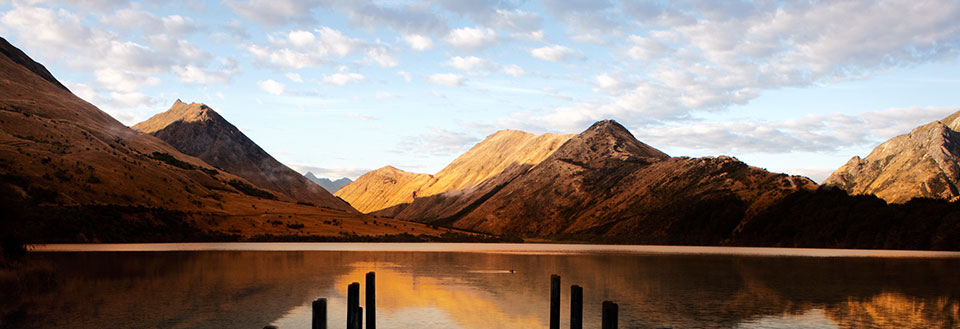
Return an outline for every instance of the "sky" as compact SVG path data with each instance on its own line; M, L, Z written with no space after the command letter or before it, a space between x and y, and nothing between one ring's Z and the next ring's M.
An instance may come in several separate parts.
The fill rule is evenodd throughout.
M734 156L753 166L810 177L819 182L854 156L865 156L880 142L960 110L960 1L844 1L618 1L614 0L454 1L224 0L220 1L0 0L0 35L44 65L74 93L130 126L168 109L177 99L209 105L279 161L303 173L310 171L323 178L355 177L387 165L413 172L434 173L488 135L505 128L536 133L576 133L603 119L616 119L642 141L673 156Z

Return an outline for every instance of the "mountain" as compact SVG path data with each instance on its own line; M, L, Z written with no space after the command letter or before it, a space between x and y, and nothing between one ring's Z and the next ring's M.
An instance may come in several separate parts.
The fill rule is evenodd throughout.
M434 175L411 173L388 166L369 172L343 188L335 194L348 202L362 212L367 213L402 204L411 202L415 199L452 191L465 192L477 187L480 183L497 175L511 167L537 164L555 151L573 135L543 134L539 135L513 130L503 130L490 135Z
M351 183L353 181L348 178L344 177L336 180L331 180L327 178L319 178L315 176L312 172L307 172L304 176L309 180L319 185L329 192L334 193L343 187Z
M215 111L206 105L197 103L187 104L177 100L169 110L155 115L149 119L130 127L135 130L153 135L167 142L181 152L199 158L213 165L243 178L259 186L279 193L295 201L347 211L355 211L352 207L298 173L276 160Z
M518 234L528 237L604 237L605 241L619 241L635 243L662 243L717 244L761 210L785 196L800 190L816 190L816 184L804 177L772 173L749 166L731 157L701 158L672 157L635 139L632 134L615 121L599 121L580 134L574 136L542 161L528 168L516 167L480 184L476 190L469 193L447 193L415 200L410 204L393 208L395 218L451 225L456 227L498 234ZM373 214L388 215L383 211Z
M91 104L75 96L44 67L0 37L0 214L0 239L35 243L56 242L128 242L300 239L322 236L332 239L361 239L366 236L387 234L409 239L405 234L441 236L450 230L362 215L349 208L334 209L295 203L278 191L266 188L180 151L157 137L132 130Z
M865 159L855 156L826 179L823 184L838 187L852 194L873 194L889 202L900 203L919 197L955 200L960 194L958 187L960 178L960 111L941 120L922 125L903 135L897 136L879 145Z

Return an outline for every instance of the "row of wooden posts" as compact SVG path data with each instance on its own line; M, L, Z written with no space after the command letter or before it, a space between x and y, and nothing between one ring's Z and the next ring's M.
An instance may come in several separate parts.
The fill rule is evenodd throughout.
M376 292L375 273L370 271L366 274L365 309L359 305L360 285L357 281L348 285L347 304L346 329L363 329L364 315L365 310L366 329L376 329ZM561 279L559 275L553 274L551 278L550 301L549 329L560 329L560 309ZM570 301L570 329L582 329L583 323L582 319L583 311L583 289L578 285L572 285ZM312 329L327 329L327 298L319 298L312 303ZM618 305L611 301L602 301L602 312L601 329L618 329ZM274 326L267 326L263 329L278 329Z

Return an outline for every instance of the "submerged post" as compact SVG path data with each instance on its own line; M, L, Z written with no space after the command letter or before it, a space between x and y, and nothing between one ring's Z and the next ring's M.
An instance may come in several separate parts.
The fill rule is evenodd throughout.
M570 329L582 329L582 318L583 300L582 302L583 294L583 289L578 285L572 285L571 288L570 321Z
M312 329L327 329L327 315L326 311L327 307L325 298L317 298L312 304L313 313L312 322Z
M560 279L561 279L559 275L553 274L551 277L550 310L549 327L551 329L560 329L560 289L561 291L560 283Z
M376 329L376 295L375 272L371 271L366 274L366 283L365 300L367 329Z
M618 329L618 305L611 301L604 301L602 304L602 324L601 329Z
M357 325L357 316L359 305L359 294L360 286L358 282L353 282L348 286L347 305L347 329L360 329Z

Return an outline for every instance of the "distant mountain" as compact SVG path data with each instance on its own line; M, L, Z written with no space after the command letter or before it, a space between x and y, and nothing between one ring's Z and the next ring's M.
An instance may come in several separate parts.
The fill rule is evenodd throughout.
M573 136L573 134L562 135L552 134L537 135L514 130L503 130L489 136L434 175L410 173L388 166L369 172L338 191L336 195L342 198L362 212L371 212L405 203L411 202L415 199L452 191L465 192L477 187L480 183L497 175L509 168L537 164L558 149L560 145Z
M877 146L866 158L854 157L825 180L822 184L838 187L853 194L873 194L889 202L903 203L913 198L922 197L955 200L960 196L958 188L960 181L960 111L941 120L929 123L916 128L907 134L897 136Z
M184 153L197 157L217 167L244 178L257 185L279 193L293 200L346 211L355 211L352 207L298 173L276 160L215 111L206 105L197 103L187 104L177 100L168 111L155 115L149 119L135 125L131 128L160 138Z
M312 172L307 172L304 176L311 181L319 185L331 193L337 192L338 190L352 182L349 178L344 177L333 181L327 178L319 178L315 176Z

